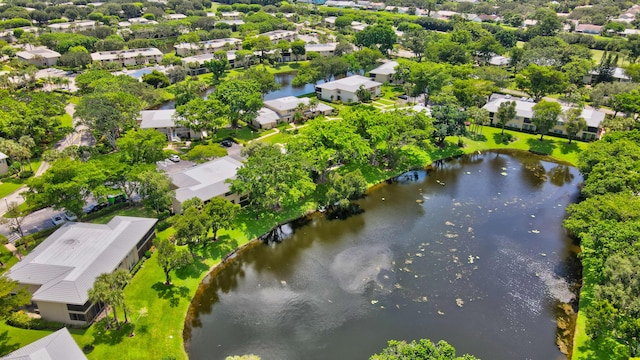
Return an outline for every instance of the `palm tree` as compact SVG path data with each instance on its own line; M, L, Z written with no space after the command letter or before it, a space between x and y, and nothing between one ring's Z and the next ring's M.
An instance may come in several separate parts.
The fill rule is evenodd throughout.
M111 288L109 284L109 274L105 273L98 276L95 281L93 286L88 292L89 300L94 304L102 302L105 306L106 325L106 329L110 329L109 312L109 305L111 301ZM117 324L117 315L115 315L115 308L114 310L114 316L116 319Z
M319 104L319 100L316 98L311 98L309 101L308 106L309 110L313 113L315 114L315 112L317 109Z
M126 305L125 303L124 288L131 280L131 273L124 269L117 269L114 273L110 274L110 280L112 280L111 284L114 288L115 301L118 305L122 306L125 319L124 322L128 324L128 318Z
M307 105L303 102L299 102L296 106L294 110L293 118L294 122L298 122L302 120L304 117L304 113L307 107Z

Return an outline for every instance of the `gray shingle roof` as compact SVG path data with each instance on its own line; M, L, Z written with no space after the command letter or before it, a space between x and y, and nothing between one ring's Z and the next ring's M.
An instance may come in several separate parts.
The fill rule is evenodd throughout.
M54 333L47 336L21 348L1 358L4 360L87 360L87 358L78 346L66 328L62 328Z
M377 86L381 86L382 84L378 82L374 81L369 78L358 75L353 75L345 78L322 84L318 85L317 88L325 89L330 90L339 89L344 91L353 92L357 91L361 85L368 89Z
M70 304L84 304L88 299L88 291L99 274L112 272L126 256L155 224L158 219L116 216L108 224L67 223L57 230L10 270L8 276L22 284L41 285L33 294L32 299L36 301L56 302Z
M225 182L228 179L234 179L237 173L237 169L241 167L242 163L228 156L225 156L176 173L170 175L172 182L177 188L175 191L176 195L176 200L181 203L186 200L197 197L204 201L206 201L214 197L223 195L230 190L230 184Z

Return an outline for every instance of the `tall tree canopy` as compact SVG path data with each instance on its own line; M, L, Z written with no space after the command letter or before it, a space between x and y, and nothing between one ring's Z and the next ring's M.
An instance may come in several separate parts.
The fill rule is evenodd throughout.
M239 121L242 120L247 123L255 119L259 110L262 106L263 102L260 90L260 84L254 81L240 80L235 80L222 83L216 89L212 97L229 106L229 115L232 127L238 127Z

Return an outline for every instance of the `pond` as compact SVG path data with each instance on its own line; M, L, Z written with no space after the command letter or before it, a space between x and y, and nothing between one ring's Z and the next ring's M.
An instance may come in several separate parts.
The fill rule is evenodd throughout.
M184 334L191 359L223 359L227 356L254 353L264 359L365 359L384 348L389 339L444 339L455 347L459 354L469 353L483 359L564 359L556 344L558 306L564 303L575 305L580 269L572 242L561 228L566 206L576 200L581 176L575 168L546 161L532 154L485 152L436 163L430 171L412 171L391 182L376 187L363 199L356 201L362 212L344 219L330 219L324 214L315 214L281 228L282 242L249 246L203 282L190 308Z
M286 73L280 73L275 75L276 80L281 86L281 88L275 91L270 92L264 96L264 100L270 100L287 96L299 96L310 93L315 91L315 84L307 84L301 87L295 87L291 85L291 81L295 76L296 72L288 72ZM161 105L158 109L171 109L175 108L175 101L170 101ZM201 95L205 98L216 89L212 87ZM324 83L324 80L320 80L318 84Z

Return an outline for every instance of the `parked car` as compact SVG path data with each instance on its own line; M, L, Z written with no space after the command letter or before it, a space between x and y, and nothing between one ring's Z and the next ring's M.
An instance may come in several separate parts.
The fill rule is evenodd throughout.
M408 100L408 96L406 95L401 95L397 97L401 99L404 100Z
M75 214L67 210L66 210L63 215L67 221L72 221L70 222L77 221L78 218L77 217Z
M56 226L60 225L65 223L66 221L62 214L56 214L58 215L54 215L50 218L55 227Z
M224 147L230 147L234 144L233 143L231 140L227 139L223 140L219 143Z
M173 162L180 162L180 160L181 160L179 156L175 154L173 154L169 156L169 160Z

